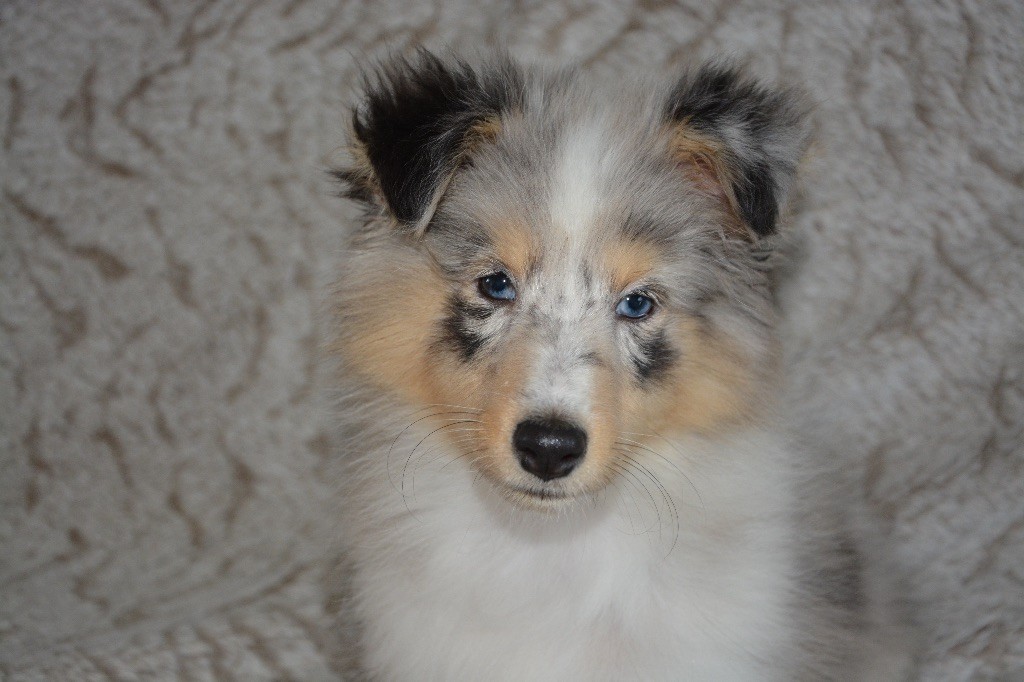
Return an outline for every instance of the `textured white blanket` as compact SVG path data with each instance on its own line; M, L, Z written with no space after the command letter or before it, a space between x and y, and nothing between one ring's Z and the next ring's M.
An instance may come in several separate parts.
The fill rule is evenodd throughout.
M746 59L763 75L802 84L819 103L819 148L806 173L793 227L799 246L783 288L792 402L806 438L840 459L886 522L909 573L927 631L926 680L1024 679L1024 23L1024 5L1019 2L659 2L326 1L28 0L0 5L0 677L14 679L338 679L322 549L334 533L331 431L324 368L316 359L325 328L317 313L331 270L340 225L353 211L334 198L322 170L336 160L358 67L387 51L425 43L474 50L500 43L526 59L579 60L611 74L676 68L687 60L724 52Z

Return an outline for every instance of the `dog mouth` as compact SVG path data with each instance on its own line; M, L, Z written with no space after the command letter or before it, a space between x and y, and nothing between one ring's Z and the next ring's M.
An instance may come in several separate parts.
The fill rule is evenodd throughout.
M514 485L508 486L508 490L514 495L526 497L526 498L541 501L552 501L568 499L572 496L563 490L551 488L531 487Z
M560 487L536 486L507 483L503 483L498 486L499 492L508 502L517 507L542 511L554 511L560 509L567 503L577 498L578 494L567 491Z

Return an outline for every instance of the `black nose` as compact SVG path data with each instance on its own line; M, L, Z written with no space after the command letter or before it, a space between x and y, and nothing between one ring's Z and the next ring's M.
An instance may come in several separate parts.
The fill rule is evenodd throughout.
M528 419L518 424L513 435L513 443L517 451L522 468L545 481L561 478L569 474L584 457L587 445L587 436L585 431L570 423L556 419Z

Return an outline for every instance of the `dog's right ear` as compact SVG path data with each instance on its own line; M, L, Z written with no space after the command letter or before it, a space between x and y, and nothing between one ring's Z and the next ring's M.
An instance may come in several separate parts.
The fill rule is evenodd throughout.
M478 70L455 58L444 60L422 49L413 59L398 58L381 67L374 76L365 78L366 97L354 112L352 120L352 166L331 171L344 185L346 195L387 213L400 225L415 233L424 233L451 179L476 146L500 134L502 114L522 106L523 78L517 66L505 57Z

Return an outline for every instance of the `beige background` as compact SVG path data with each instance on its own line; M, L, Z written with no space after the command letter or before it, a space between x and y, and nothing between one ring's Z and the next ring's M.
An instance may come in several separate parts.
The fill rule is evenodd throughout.
M0 4L0 677L14 679L331 679L333 671L323 587L324 548L334 533L330 398L316 352L326 326L316 316L349 207L334 199L323 172L340 146L358 63L423 42L477 49L499 43L530 59L579 60L613 75L635 69L667 73L688 59L724 52L748 59L760 74L803 84L819 103L820 142L794 228L803 246L785 290L792 403L806 437L842 461L897 540L928 629L926 680L1024 679L1024 91L1024 5L1018 2L660 2L375 2L265 1L188 3L169 0L25 1Z

